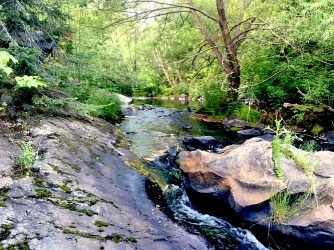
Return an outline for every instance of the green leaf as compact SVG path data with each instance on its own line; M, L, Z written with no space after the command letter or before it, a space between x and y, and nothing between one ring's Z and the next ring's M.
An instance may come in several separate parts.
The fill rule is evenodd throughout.
M10 60L14 63L15 63L19 62L10 54L6 51L0 51L0 70L4 71L8 77L13 71L13 69L6 64L8 64Z
M41 78L37 76L29 76L25 75L22 77L15 77L16 83L17 83L16 88L36 88L48 86L46 84L39 80Z

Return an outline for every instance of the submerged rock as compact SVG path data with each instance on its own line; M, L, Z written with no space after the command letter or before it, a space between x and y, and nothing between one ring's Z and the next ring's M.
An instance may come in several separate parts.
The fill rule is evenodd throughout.
M284 175L283 179L279 179L275 173L272 157L272 147L270 142L257 138L253 138L240 145L233 145L225 147L219 155L198 150L191 152L180 152L180 168L183 172L183 181L190 197L195 204L202 209L211 208L208 212L212 212L221 215L233 215L245 222L257 225L265 230L270 230L271 234L294 239L290 245L295 247L302 246L308 249L321 246L323 249L334 246L334 153L327 151L312 153L304 152L291 146L287 149L306 161L314 167L314 178L310 178L297 163L289 158L282 158L281 162ZM303 194L312 192L297 208L297 212L283 218L276 217L273 199L278 194L285 194L289 196L291 204ZM312 194L313 187L316 191L316 200Z

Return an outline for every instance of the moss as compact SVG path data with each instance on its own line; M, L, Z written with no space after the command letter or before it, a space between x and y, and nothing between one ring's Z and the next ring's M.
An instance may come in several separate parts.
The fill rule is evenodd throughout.
M49 166L55 171L59 174L66 175L71 175L71 174L63 170L62 170L57 166L51 163L48 163Z
M74 180L67 178L69 179L64 180L65 185L66 184L74 182L72 181Z
M97 213L91 210L84 210L85 214L88 216L93 216L94 214L98 214Z
M137 243L137 240L136 239L132 237L129 237L125 240L128 242L133 243Z
M73 191L66 185L68 184L64 183L58 186L67 193L71 193Z
M50 197L52 196L52 192L49 190L45 188L38 188L40 189L35 189L37 197L42 198L46 197Z
M86 233L78 231L74 231L69 229L63 229L63 233L66 234L71 234L76 235L82 237L88 238L92 238L103 241L107 240L111 240L115 242L115 243L119 243L122 242L122 238L121 235L115 233L110 236L102 237L98 235L95 235L90 233Z
M150 180L158 185L162 189L166 188L167 184L165 180L157 173L154 170L150 169L138 159L137 160L131 161L125 161L126 164L131 167L135 169L141 174L150 178Z
M44 180L40 179L42 178L35 177L34 180L35 185L41 187L43 186Z
M324 128L317 124L312 128L311 133L314 135L318 135L325 130L324 129Z
M76 235L87 238L96 238L99 236L95 235L88 233L84 233L79 231L75 231L68 229L64 229L63 232L65 234L71 234Z
M56 203L57 206L73 211L78 211L76 208L74 203L68 202L70 203Z
M232 132L237 132L243 129L239 127L231 127L228 129Z
M9 245L7 248L9 250L18 250L16 249L23 250L30 250L30 248L27 241L23 241L25 242L18 242L14 244Z
M0 191L0 207L4 207L5 205L6 200L9 198L8 194L7 194L9 190L9 187L7 186L5 186L1 188Z
M64 165L68 166L77 172L80 172L81 169L77 164L66 161L64 159L58 158L56 159L58 160L64 164Z
M97 204L97 200L93 199L95 200L90 200L89 203L90 206Z
M107 227L109 224L101 220L99 220L95 222L95 225L99 227Z
M114 233L113 235L112 233L111 240L114 241L115 243L119 243L122 242L122 238L121 235Z
M1 225L0 230L0 241L2 241L6 239L7 239L7 238L10 234L11 232L10 231L13 227L12 225L4 224L5 225Z
M95 197L95 195L85 190L78 188L74 189L77 191L84 192L82 193L86 194L87 197Z

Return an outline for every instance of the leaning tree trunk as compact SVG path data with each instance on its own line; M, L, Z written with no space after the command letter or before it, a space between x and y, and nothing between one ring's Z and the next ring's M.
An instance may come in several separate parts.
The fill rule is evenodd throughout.
M211 38L194 5L192 0L188 0L190 11L195 21L206 41L210 46L214 53L223 71L226 75L229 85L228 98L227 102L236 100L241 82L241 77L240 66L237 55L237 52L240 45L245 39L247 34L252 30L251 26L255 20L253 17L243 20L244 12L249 5L251 4L252 0L244 0L242 10L241 8L240 17L238 23L231 28L229 27L227 17L225 0L216 0L216 5L218 17L219 18L211 17L211 19L216 21L219 25L223 43L223 47ZM241 31L241 25L244 25L245 29ZM236 30L236 34L232 37L232 33Z

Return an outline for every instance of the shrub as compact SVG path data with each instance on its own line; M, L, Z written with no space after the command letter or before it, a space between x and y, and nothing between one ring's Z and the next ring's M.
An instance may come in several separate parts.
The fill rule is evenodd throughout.
M238 109L233 112L237 115L237 116L243 120L246 120L247 122L254 123L258 121L260 119L261 113L257 110L251 107L244 104L241 104Z
M92 92L86 103L87 104L79 105L78 108L79 109L86 113L90 115L97 116L107 120L115 121L119 121L122 115L121 106L121 102L115 94L111 93L107 90L99 90Z
M220 115L223 113L224 105L226 97L226 92L223 92L220 88L220 84L214 83L211 82L206 85L203 93L205 101L204 104L204 111L212 115Z

